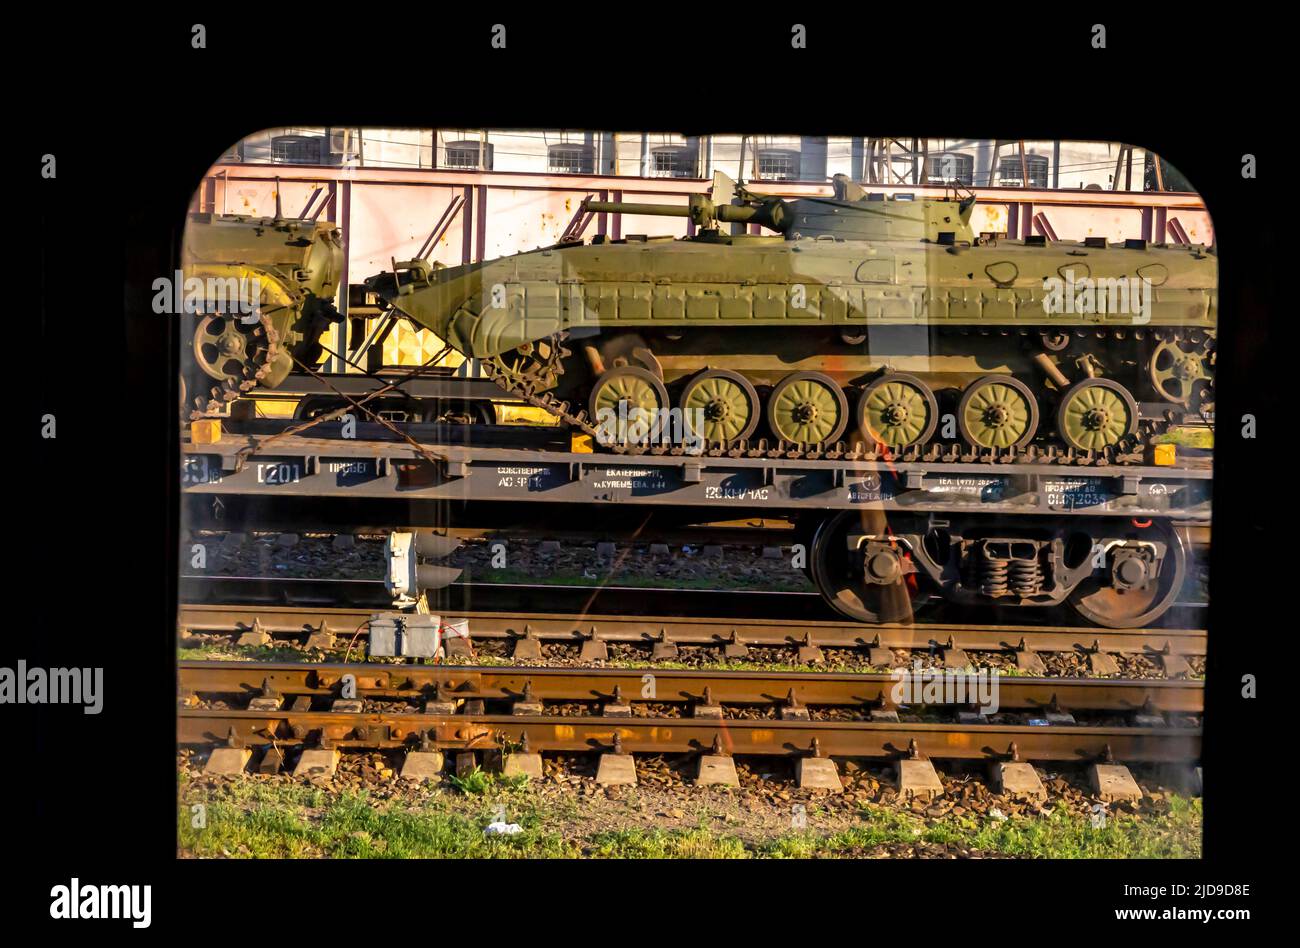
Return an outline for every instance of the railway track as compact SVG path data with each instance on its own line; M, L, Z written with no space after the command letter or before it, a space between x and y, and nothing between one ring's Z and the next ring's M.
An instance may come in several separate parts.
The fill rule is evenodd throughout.
M900 664L894 650L921 650L938 654L943 665L960 669L970 662L967 652L996 652L1006 654L1023 672L1042 674L1044 668L1040 653L1068 653L1084 657L1095 674L1115 674L1113 656L1144 657L1171 678L1192 674L1191 661L1205 658L1206 632L1194 629L1100 630L1079 627L993 626L958 624L865 626L832 621L744 620L729 618L683 619L679 617L505 612L453 610L440 613L445 624L467 621L472 641L508 646L516 658L538 657L543 643L566 643L580 648L579 660L601 660L610 644L627 643L650 649L650 660L678 658L677 645L716 649L718 659L744 659L750 646L793 649L801 662L823 647L859 650L871 664L888 667ZM376 610L363 607L300 606L198 603L182 605L177 624L180 635L211 634L238 637L248 634L265 645L276 639L329 648L367 637L367 621Z
M534 752L683 753L722 749L727 754L777 754L785 756L901 758L916 754L939 759L982 760L1185 762L1200 759L1201 728L1145 728L1125 726L1042 727L1029 725L1009 725L786 721L771 722L739 721L725 724L699 719L674 720L670 727L658 720L573 716L541 716L525 719L509 715L444 715L182 709L178 717L178 741L190 745L235 741L232 746L320 747L337 749L413 747L427 733L430 746L447 752L501 751L517 744Z
M902 676L883 674L667 670L653 670L653 696L645 698L647 670L598 668L505 668L490 666L270 663L190 661L180 663L180 684L184 691L253 697L266 690L285 698L327 698L337 693L344 676L352 675L358 697L375 699L500 702L509 706L542 702L614 702L616 690L634 706L644 700L689 708L739 705L768 706L778 711L788 707L826 706L872 710L898 708L894 692ZM999 707L1030 711L1052 707L1092 711L1197 714L1203 711L1204 683L1194 680L1070 680L1006 677L998 680Z
M963 716L944 722L900 720L888 708L872 719L871 696L883 694L894 679L884 676L832 682L832 676L776 677L675 673L662 683L662 693L693 708L691 716L653 716L622 697L623 682L641 689L644 681L625 672L587 670L581 673L504 672L499 669L376 667L369 665L308 666L197 662L181 664L178 739L181 744L309 748L330 750L406 748L464 753L513 751L548 752L761 754L800 758L844 757L979 760L1185 762L1200 759L1200 724L1137 725L1106 719L1090 724L1049 724L1032 716L1049 692L1059 697L1060 682L1027 681L1006 686L1009 700L1031 707L1029 718L1013 723L986 723ZM1156 699L1181 711L1200 707L1198 686L1188 683L1165 687L1129 682L1089 682L1070 694L1074 702L1150 715ZM602 704L599 712L549 713L539 694L579 695ZM837 700L855 702L867 719L816 719L807 709ZM733 705L761 700L784 708L776 716L760 719L728 717L724 698ZM194 707L205 691L240 697L256 707ZM356 699L335 698L347 674L356 679ZM366 707L378 699L406 702L399 709ZM510 702L510 713L487 713L488 703ZM799 689L806 689L810 702L799 701ZM784 700L772 693L788 689Z

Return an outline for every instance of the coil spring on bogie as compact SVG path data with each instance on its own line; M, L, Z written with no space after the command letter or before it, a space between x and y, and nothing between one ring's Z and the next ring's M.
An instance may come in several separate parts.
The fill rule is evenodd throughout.
M984 595L994 597L1005 595L1009 589L1008 577L1010 563L1006 560L991 557L982 549L977 569L979 588Z
M1043 578L1041 568L1036 558L1031 560L1023 559L1012 560L1009 564L1009 574L1011 591L1018 596L1023 597L1031 596L1040 592Z
M1027 555L1018 555L1008 548L1006 557L991 553L987 544L981 543L967 557L963 574L963 585L977 590L985 596L998 597L1010 594L1020 597L1028 597L1042 592L1043 576L1036 549Z

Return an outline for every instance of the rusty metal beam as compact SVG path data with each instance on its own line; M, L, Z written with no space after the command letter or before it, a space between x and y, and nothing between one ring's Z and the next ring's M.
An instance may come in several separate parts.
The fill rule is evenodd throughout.
M1167 219L1167 229L1170 234L1173 235L1177 243L1184 245L1191 245L1191 240L1181 222L1175 217Z
M1053 242L1060 240L1045 213L1040 211L1033 216L1032 223L1037 226L1039 232Z
M580 240L584 232L594 216L594 212L586 211L587 202L595 199L595 192L588 194L578 205L574 214L566 226L560 241L561 243Z
M467 265L473 262L475 215L475 208L473 202L474 186L466 185L463 189L463 199L462 203L463 213L462 236L462 264Z
M460 193L454 193L429 235L415 255L415 259L428 259L438 242L442 238L461 210L465 202L464 194Z
M310 194L304 207L297 215L298 219L306 219L317 220L322 212L329 202L329 189L322 187L313 190ZM319 203L316 201L320 198Z

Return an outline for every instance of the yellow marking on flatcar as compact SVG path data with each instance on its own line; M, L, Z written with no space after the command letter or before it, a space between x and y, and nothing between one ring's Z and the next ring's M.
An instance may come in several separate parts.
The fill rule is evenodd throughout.
M191 422L191 442L195 444L214 444L220 441L222 434L222 427L220 419L212 418L198 419Z

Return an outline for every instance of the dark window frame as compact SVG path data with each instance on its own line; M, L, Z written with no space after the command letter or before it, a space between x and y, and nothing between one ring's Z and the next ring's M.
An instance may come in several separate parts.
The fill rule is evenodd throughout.
M489 142L484 149L482 141L474 139L461 139L445 142L443 146L443 167L452 170L492 170L493 152L493 145ZM466 163L452 160L453 152L462 153L473 156L473 163Z
M592 145L573 143L557 143L547 147L547 165L549 173L564 174L580 174L591 175L595 173L595 149Z
M973 186L974 170L974 156L962 151L944 151L931 156L928 163L926 184L957 184L968 187ZM955 172L950 178L944 174L945 163L947 159L954 159Z
M322 136L287 134L272 137L270 142L272 162L279 164L298 164L319 165L324 162L323 156L326 152L326 139ZM314 154L309 154L308 150L314 150Z
M755 154L756 176L759 180L784 180L789 181L800 180L801 164L801 153L798 149L790 148L771 147L758 149ZM773 172L772 164L783 161L787 164L787 172ZM769 167L764 167L765 161Z
M698 178L698 154L688 145L681 145L664 145L652 147L650 151L651 162L649 172L651 176L678 178ZM665 166L661 165L660 158L670 158L669 163Z
M996 171L998 186L1041 188L1048 188L1050 168L1050 161L1046 156L1025 154L1025 170L1029 178L1028 182L1021 182L1020 154L1001 156Z

